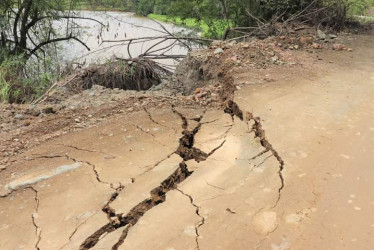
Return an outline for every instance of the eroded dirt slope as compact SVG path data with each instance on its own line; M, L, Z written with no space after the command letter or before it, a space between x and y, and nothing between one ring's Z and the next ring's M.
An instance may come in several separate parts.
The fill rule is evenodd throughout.
M104 109L84 109L67 123L56 128L67 127L81 124L89 112L102 119L75 131L67 130L44 142L12 152L2 145L6 163L0 173L0 249L227 249L372 249L374 228L374 178L372 165L374 152L374 46L372 37L364 36L352 41L354 52L322 52L313 54L311 62L283 67L251 69L237 65L220 74L218 93L225 102L222 108L198 104L192 99L162 98L162 102L153 101L133 107L126 103L106 109L117 114L106 118ZM20 144L12 135L2 141Z

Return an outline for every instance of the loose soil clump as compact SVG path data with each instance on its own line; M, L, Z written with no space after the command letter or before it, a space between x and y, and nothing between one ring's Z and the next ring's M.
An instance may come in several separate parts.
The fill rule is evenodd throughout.
M93 65L76 73L66 86L73 91L77 92L81 92L82 90L91 89L93 85L99 85L113 89L115 88L127 90L147 90L153 86L158 85L161 83L163 76L172 74L159 66L155 62L148 60L126 61L120 60L116 60L103 64L97 65Z

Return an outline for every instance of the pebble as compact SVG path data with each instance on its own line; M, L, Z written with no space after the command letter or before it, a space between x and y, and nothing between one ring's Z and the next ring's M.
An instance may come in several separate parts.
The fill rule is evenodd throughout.
M217 55L215 54L220 54L224 52L222 48L218 48L214 50L214 54Z
M333 44L332 48L335 50L336 50L340 51L345 49L345 46L342 44Z
M340 154L340 156L346 159L350 159L350 156L344 154Z
M44 114L52 114L56 113L56 112L53 107L47 107L42 110Z
M20 120L24 118L24 115L20 114L17 114L13 117L16 119Z
M196 236L196 231L195 226L188 226L188 227L184 229L183 233L190 236Z
M326 35L323 31L318 29L317 32L317 36L318 34L319 39L324 40L326 39Z
M271 61L274 63L278 61L279 60L278 56L273 56L272 58L271 56Z
M26 114L34 116L39 116L41 112L39 109L33 106L29 108L25 111L25 115Z

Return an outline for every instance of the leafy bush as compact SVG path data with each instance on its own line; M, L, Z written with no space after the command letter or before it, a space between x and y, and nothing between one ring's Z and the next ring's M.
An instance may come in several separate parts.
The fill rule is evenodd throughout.
M146 16L151 13L153 12L154 8L154 1L150 0L139 0L136 8L136 12L139 14Z
M308 10L301 15L302 21L312 25L328 27L334 29L340 29L345 25L349 18L349 14L360 15L373 15L374 0L269 0L265 1L261 0L192 0L188 1L182 0L155 0L151 1L143 0L139 0L139 6L142 6L142 13L153 13L177 17L183 20L193 19L200 23L207 25L207 29L203 32L208 36L216 38L220 38L222 31L229 27L247 27L256 26L258 19L266 22L271 20L275 16L282 16L283 21L296 13L300 13L306 9ZM145 12L143 2L147 2L147 7ZM257 21L254 17L258 18Z
M20 93L20 89L14 88L18 85L22 85L19 81L19 68L23 66L23 62L21 57L6 57L5 58L3 54L2 62L0 66L0 101L5 101L12 102L17 99Z
M17 56L10 56L4 59L0 66L0 102L6 101L11 103L15 102L20 103L31 101L36 98L42 95L50 85L53 78L51 74L45 72L41 72L30 77L24 77L24 59L22 55Z

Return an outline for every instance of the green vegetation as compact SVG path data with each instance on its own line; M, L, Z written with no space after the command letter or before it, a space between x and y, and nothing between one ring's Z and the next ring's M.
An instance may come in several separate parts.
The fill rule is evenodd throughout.
M281 19L286 19L295 14L309 8L310 12L315 12L313 17L307 17L304 21L308 22L312 25L319 25L328 26L334 29L338 29L342 28L350 15L373 15L374 0L317 0L313 1L307 0L270 0L266 1L256 0L192 0L188 1L182 0L133 0L133 7L135 12L141 15L146 15L157 20L171 22L191 28L199 28L205 37L216 38L221 38L227 28L234 27L252 27L258 25L258 20L265 22L269 21L275 16L283 14Z
M349 12L351 15L370 16L374 16L374 0L350 0L349 3Z
M58 73L56 69L60 58L56 58L57 44L62 41L74 40L87 47L79 38L81 31L78 26L70 25L66 20L73 22L76 18L82 18L70 10L77 8L79 0L50 1L52 0L0 0L0 101L19 102L24 102L32 100L42 93L48 86L52 79L57 79ZM55 25L59 23L58 27Z
M22 74L24 67L24 58L22 54L17 56L10 56L3 60L0 66L0 100L4 101L5 100L9 102L25 102L42 95L47 89L50 85L53 76L49 73L43 72L38 72L38 74L32 75L27 77Z
M208 25L204 20L199 21L195 18L187 18L183 19L180 17L175 17L166 15L156 14L149 14L148 17L155 20L163 22L167 22L172 23L176 25L183 26L188 28L197 30L201 32L203 37L214 37L212 36L222 37L225 31L229 26L227 25L225 21L221 20L213 20L211 24L212 26Z
M74 9L77 10L99 11L115 11L126 12L133 11L133 6L130 2L126 1L118 0L80 0L76 5Z
M57 43L62 41L73 40L87 47L79 38L82 31L73 19L80 18L73 10L102 10L129 11L161 21L170 22L200 31L204 37L220 39L224 36L228 38L243 35L243 30L270 22L275 16L280 17L278 21L285 20L296 15L302 23L338 30L342 29L351 16L358 20L371 21L374 16L374 0L240 0L61 0L0 0L0 101L23 102L33 100L47 88L52 80L56 80L59 74L58 65L60 58L56 58ZM275 35L270 30L269 34L264 35ZM56 27L56 23L60 23L60 27ZM228 28L233 32L227 33ZM241 27L235 31L234 27ZM297 15L301 11L303 15Z

